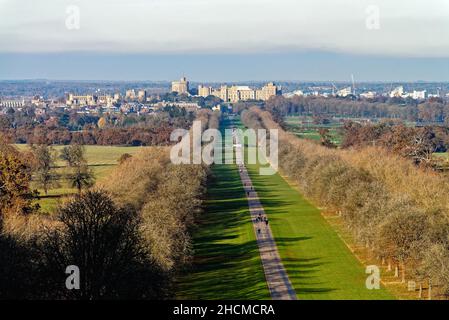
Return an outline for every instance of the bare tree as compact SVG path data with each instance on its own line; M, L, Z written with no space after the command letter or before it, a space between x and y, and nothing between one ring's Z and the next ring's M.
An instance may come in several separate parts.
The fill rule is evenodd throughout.
M152 261L147 248L141 238L139 230L140 218L133 209L117 207L108 195L101 191L88 191L78 197L73 198L58 210L58 219L60 227L46 232L40 247L42 257L42 276L47 282L47 290L50 297L83 299L143 298L152 299L160 299L166 296L165 287L166 278ZM66 274L64 273L68 265L76 265L80 271L80 290L66 290L64 286Z
M61 159L65 160L70 171L66 178L70 181L72 187L76 188L79 194L81 194L82 189L90 187L94 184L94 178L93 174L89 168L86 160L84 154L84 148L79 145L74 145L67 147L63 148L60 155Z
M49 188L59 186L59 181L60 175L56 173L53 169L55 163L51 147L44 145L36 145L32 147L35 160L35 169L34 167L35 175L35 179L39 187L43 189L47 196Z

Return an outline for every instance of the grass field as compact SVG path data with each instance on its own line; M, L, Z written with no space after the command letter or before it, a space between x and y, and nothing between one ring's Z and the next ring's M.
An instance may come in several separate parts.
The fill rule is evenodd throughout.
M440 152L438 153L434 153L435 158L449 161L449 152Z
M209 183L205 211L197 220L198 226L193 232L194 258L192 268L178 280L177 299L266 299L270 298L264 275L246 198L236 165L214 165L212 169L213 177Z
M235 165L214 165L213 170L214 180L209 184L205 211L198 220L198 228L193 231L194 257L192 269L178 280L177 299L205 299L209 300L218 299L270 299L261 263L258 249L243 188L239 179L239 175Z
M123 153L133 154L142 149L142 147L131 147L109 146L85 146L85 154L89 167L92 171L96 180L98 180L108 175L111 171L118 163L117 161ZM64 195L75 193L76 189L70 187L63 179L59 188L49 190L48 196L44 196L43 190L38 190L43 197L38 202L41 207L42 212L51 213L56 207L60 197ZM55 162L56 168L53 169L62 175L66 171L65 162L59 159ZM29 149L29 145L19 144L15 146L21 151ZM59 155L61 150L64 146L54 146L53 148L56 154Z
M365 269L346 246L335 231L322 216L319 210L305 199L278 174L271 176L259 176L257 165L248 165L250 175L269 219L280 254L299 299L390 299L394 298L385 289L375 290L368 290L365 285L366 276Z
M287 125L287 130L293 133L299 137L299 138L312 140L316 141L320 141L319 129L324 128L328 129L332 142L337 145L340 145L342 141L342 136L340 132L341 124L337 123L323 124L314 124L310 117L289 116L284 118L284 120Z
M331 299L360 299L365 300L395 299L383 286L380 290L367 290L365 283L367 277L364 266L359 262L339 236L333 227L325 220L320 211L303 197L295 188L291 186L278 174L267 176L259 175L259 166L256 164L247 166L253 183L267 214L279 251L282 260L299 299Z

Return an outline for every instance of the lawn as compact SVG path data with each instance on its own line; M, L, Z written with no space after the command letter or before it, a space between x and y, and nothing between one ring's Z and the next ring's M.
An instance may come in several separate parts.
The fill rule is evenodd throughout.
M85 146L85 154L89 167L92 171L96 180L98 180L108 175L111 171L118 163L117 161L123 153L133 154L139 151L143 147L131 147L109 146ZM71 188L65 180L61 178L61 187L49 190L48 196L44 196L43 190L38 190L42 197L38 202L41 207L41 211L45 213L52 213L56 207L61 196L69 194L75 193L77 189ZM67 171L63 160L58 159L55 164L57 166L53 169L62 175ZM21 151L29 149L29 145L19 144L15 146ZM54 146L53 148L56 154L59 155L61 150L64 146Z
M253 229L247 202L236 165L212 165L213 178L209 182L205 207L205 212L198 217L196 229L192 231L193 237L194 258L192 268L178 279L177 292L177 299L244 299L253 300L270 298L269 292L267 288Z
M287 131L291 132L300 138L318 141L321 139L319 132L319 129L324 128L329 130L329 134L333 143L337 145L340 145L342 141L342 135L340 131L341 123L333 122L326 124L314 124L312 118L303 116L289 116L284 118L284 120L287 125Z
M278 174L270 176L259 176L259 166L256 164L247 166L253 183L267 214L279 251L282 260L299 299L331 299L365 299L370 300L395 299L383 286L380 290L368 290L365 285L367 275L363 266L356 258L329 223L325 220L320 211L303 197L295 188L291 186Z
M437 152L439 153L434 153L434 157L437 159L439 159L449 161L449 152Z

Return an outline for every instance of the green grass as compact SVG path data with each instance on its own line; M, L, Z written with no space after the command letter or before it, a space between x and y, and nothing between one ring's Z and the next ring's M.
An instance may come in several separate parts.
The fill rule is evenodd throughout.
M269 219L273 234L283 263L299 299L313 300L317 299L336 300L349 300L353 299L370 300L395 299L383 286L378 290L368 290L365 285L367 275L364 267L356 258L339 236L333 227L324 219L319 209L305 199L295 188L290 185L278 174L267 176L259 175L259 164L247 165L251 178L266 213Z
M85 150L85 156L89 166L89 168L93 173L96 180L99 180L107 176L118 163L117 161L123 153L134 154L143 148L141 147L102 146L89 146L84 146ZM43 190L39 189L40 195L45 197L38 200L42 212L49 214L53 212L57 206L61 196L75 193L78 191L67 184L68 183L62 179L60 182L60 187L49 190L48 195L44 196ZM59 173L62 174L66 173L65 162L58 158L55 164L57 166L54 170ZM21 144L17 144L16 147L22 151L29 150L29 145ZM53 146L54 151L58 156L64 146Z
M368 290L365 286L366 275L364 268L347 247L335 231L322 216L319 210L305 199L302 195L287 183L280 175L266 176L259 175L257 165L248 166L250 175L269 219L280 254L299 299L390 299L394 298L385 289L375 290Z
M317 141L321 139L319 132L319 128L324 128L328 129L331 140L334 144L339 145L342 143L342 136L340 131L341 125L340 123L332 122L328 124L314 124L312 117L302 116L288 116L283 119L287 125L287 131L291 132L300 138L305 139Z
M237 169L235 165L214 165L213 170L214 179L209 184L205 211L198 220L198 227L193 231L194 259L192 269L178 280L177 299L238 299L253 300L270 298L263 271L253 229L247 202Z
M192 268L177 280L177 299L243 299L248 300L269 299L270 295L267 287L249 211L246 197L236 165L212 165L212 177L209 181L207 189L207 198L205 202L205 212L198 217L196 230L192 230L193 238L194 259Z
M434 156L436 159L449 160L449 152L437 152L439 153L434 153Z
M116 165L119 158L122 154L126 153L133 154L145 147L133 147L113 146L109 146L85 145L85 155L89 165ZM29 145L23 144L17 144L15 145L20 151L29 150ZM65 146L56 145L58 146L53 146L53 149L59 154L64 147ZM56 162L56 166L64 166L65 164L63 160L58 159Z

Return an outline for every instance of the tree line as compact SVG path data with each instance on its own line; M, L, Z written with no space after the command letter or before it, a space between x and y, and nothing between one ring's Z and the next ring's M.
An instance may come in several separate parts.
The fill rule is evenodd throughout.
M385 121L378 124L368 124L362 125L356 122L348 121L343 125L343 137L342 148L348 148L353 147L358 148L375 145L380 146L394 153L410 159L417 164L432 166L434 163L433 153L437 152L447 152L449 148L449 127L428 126L424 127L409 127L401 123L397 123L389 121Z
M419 288L419 298L423 297L423 288L427 288L428 297L449 297L449 275L446 271L449 267L449 195L449 184L443 177L430 170L417 167L410 161L376 146L346 150L330 149L309 141L300 139L284 131L273 120L271 114L258 108L252 108L242 112L242 119L246 126L253 127L274 128L279 130L279 162L281 171L298 184L302 192L313 202L331 212L335 212L341 216L346 226L352 233L358 244L365 246L371 255L395 274L404 283L408 280L417 281Z
M137 127L123 128L93 128L75 132L70 131L64 128L51 128L42 126L33 128L20 128L3 130L3 138L11 143L24 144L38 144L67 145L71 144L92 145L112 145L143 146L170 145L170 134L176 127L169 124L154 128Z
M150 115L118 115L112 114L94 115L80 115L76 113L62 113L56 112L54 116L36 117L32 111L13 111L0 116L0 131L4 139L11 143L30 144L51 144L64 145L73 144L96 145L118 145L141 146L166 145L170 144L170 133L176 128L189 128L195 117L192 113L180 108L172 107L160 112Z
M30 186L32 169L20 152L10 145L0 143L0 274L0 298L20 299L162 299L173 297L172 284L177 273L188 265L192 254L189 233L195 222L196 215L200 214L208 171L205 165L174 165L169 161L169 148L161 147L143 151L131 157L124 157L121 164L106 178L94 188L68 198L61 203L54 215L42 215L34 205ZM66 272L68 266L80 268L79 290L68 290L66 286L71 278ZM217 114L207 112L198 116L204 123L203 128L214 126L218 123ZM79 160L76 155L79 149L63 155L75 166Z
M418 103L406 104L401 101L392 100L387 102L383 101L354 100L338 98L332 98L295 96L291 98L286 98L282 96L273 96L265 104L265 108L275 117L278 115L282 116L291 115L333 116L345 118L382 118L399 119L417 122L432 122L449 124L449 104L443 102L438 100Z

